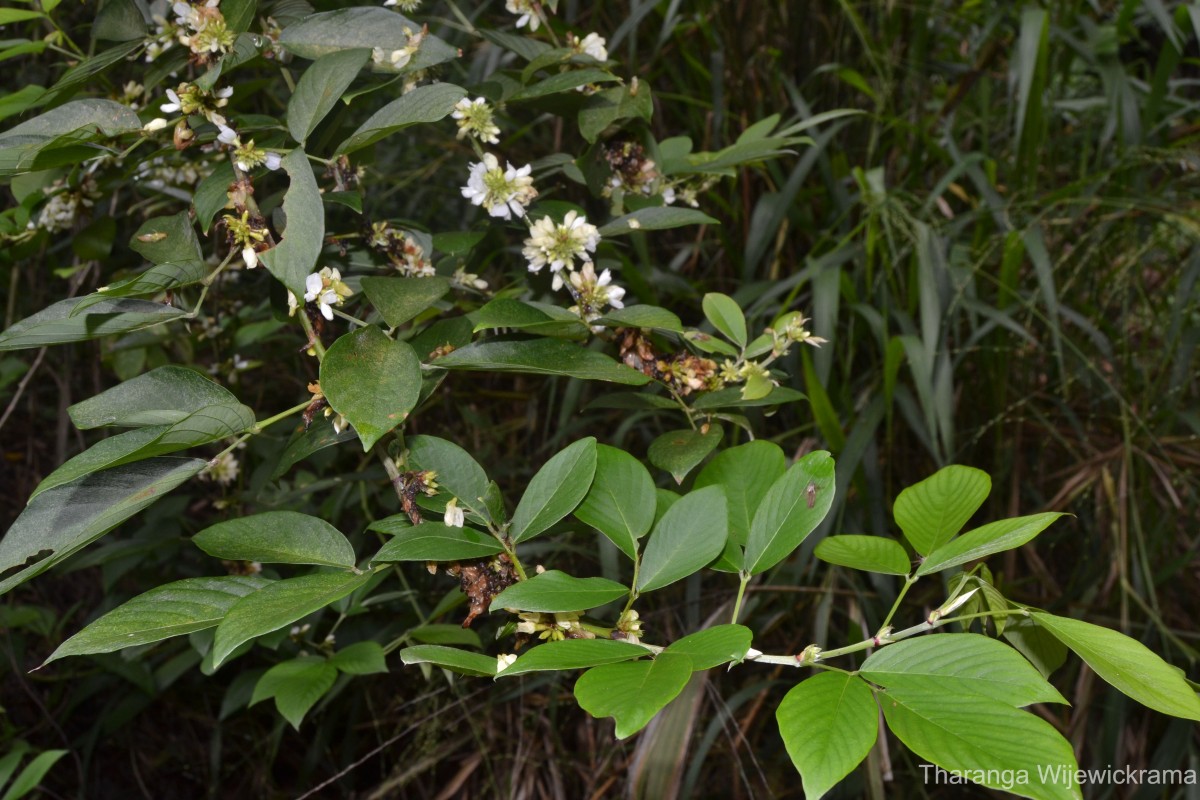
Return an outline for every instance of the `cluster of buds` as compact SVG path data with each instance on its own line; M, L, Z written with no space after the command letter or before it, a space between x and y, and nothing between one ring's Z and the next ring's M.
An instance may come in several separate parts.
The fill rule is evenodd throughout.
M406 26L403 30L406 38L406 43L403 47L390 51L377 47L372 49L372 63L378 67L399 71L408 65L420 47L425 37L428 33L428 25L416 33Z
M635 644L640 643L643 630L637 610L629 609L621 614L617 622L615 630L611 633L611 638L626 641Z
M345 299L354 293L341 279L340 271L336 268L325 267L318 272L309 274L306 279L306 292L304 296L305 303L315 303L318 311L325 320L333 321L333 307L342 305ZM299 302L293 293L289 293L289 316L294 315L299 306Z
M423 248L414 238L405 234L402 230L392 227L385 221L372 224L367 244L372 248L384 254L396 270L406 277L431 277L436 274L431 261L427 258Z
M190 145L195 137L187 121L188 116L197 115L202 116L211 123L221 128L223 135L226 128L226 118L218 111L227 105L233 93L232 86L210 92L189 83L180 83L175 89L167 89L168 102L160 105L161 112L169 114L178 113L183 116L176 125L174 133L174 142L176 149L182 150ZM160 118L152 121L144 128L148 132L166 127L166 121Z
M68 230L75 224L83 210L93 206L97 192L94 180L88 174L76 188L68 188L65 180L59 179L42 191L49 196L36 221L30 220L27 226L29 230L40 228L50 232Z
M500 131L495 122L493 109L482 96L471 100L464 97L455 106L451 116L457 121L458 130L457 138L462 139L469 135L483 143L498 144Z
M419 509L416 504L416 497L420 494L432 496L437 494L439 486L436 480L437 472L430 470L410 471L400 473L393 482L401 501L402 509L409 518L413 525L420 525L423 521Z
M764 333L772 338L772 357L778 357L786 354L793 343L802 343L814 347L818 347L828 341L824 338L815 336L804 326L810 321L799 312L790 312L777 319L772 327L765 329Z
M551 614L531 612L520 612L519 617L520 621L517 626L517 633L534 636L542 640L557 641L568 639L595 639L595 634L582 628L579 620L580 612L562 612Z
M202 5L195 5L189 2L177 2L171 7L176 15L175 25L177 41L192 52L192 61L198 65L204 65L214 58L228 52L234 45L236 34L228 28L224 17L218 8L220 0L206 0Z
M270 249L269 232L264 219L258 214L251 215L250 209L244 209L239 216L227 214L223 216L223 220L227 241L230 247L240 249L245 268L254 269L258 264L258 252Z

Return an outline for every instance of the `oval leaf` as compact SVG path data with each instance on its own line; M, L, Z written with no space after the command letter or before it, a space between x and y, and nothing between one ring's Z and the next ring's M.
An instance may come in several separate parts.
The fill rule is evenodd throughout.
M321 57L302 74L288 103L287 116L288 130L293 138L303 146L308 137L354 80L371 55L370 49L352 49L329 54Z
M384 650L378 642L372 641L361 641L343 648L329 659L329 663L336 667L341 673L356 675L378 674L388 672Z
M952 539L970 519L990 494L991 480L987 473L970 467L951 465L940 470L928 478L901 491L895 502L894 513L897 524L917 552L922 555L928 555Z
M667 229L700 224L720 224L719 221L697 210L671 207L648 207L618 218L601 227L598 232L604 237L612 237L627 234L635 231Z
M304 297L306 277L314 271L324 243L325 229L325 217L320 191L304 148L296 148L280 161L290 180L290 185L284 197L282 209L286 222L281 241L275 247L260 254L260 259L270 272L299 300Z
M312 657L301 657L275 665L265 672L257 683L250 701L251 705L273 697L277 710L297 731L303 718L312 707L333 685L337 676L337 669L324 659Z
M459 528L445 525L442 521L433 521L414 526L395 530L395 536L383 546L371 561L376 562L475 560L492 556L502 552L503 548L495 538L468 527ZM379 530L377 522L371 529Z
M350 568L355 566L355 554L347 538L330 524L318 518L292 511L275 511L237 518L211 526L193 537L193 543L210 556L227 560L275 563L306 564Z
M1016 548L1030 541L1056 520L1065 514L1057 512L1046 512L1039 514L997 521L968 532L944 545L928 555L917 571L917 575L926 575L973 561L1000 552Z
M729 513L729 540L740 546L745 546L754 515L769 489L787 470L787 460L781 448L772 442L757 440L721 452L700 471L694 483L695 489L715 484L724 487Z
M532 478L513 515L510 534L514 542L525 541L543 532L572 512L590 489L596 468L596 440L590 436L571 444L551 458Z
M745 553L745 568L751 574L757 574L775 565L792 553L826 516L833 502L835 490L834 462L827 451L815 451L803 457L772 485L759 506L752 522Z
M492 600L491 609L513 608L523 611L546 613L584 611L609 603L628 594L629 589L622 584L600 577L578 578L557 570L550 570L526 580L516 583L503 590Z
M497 658L440 645L427 644L408 647L400 652L402 662L407 665L423 663L429 663L465 675L481 677L491 677L496 676Z
M370 145L392 134L416 124L436 122L448 116L458 102L466 96L466 90L450 83L434 83L416 88L385 106L374 114L337 148L336 155L344 155Z
M367 326L348 333L338 339L328 350L320 368L320 382L322 391L335 411L345 416L357 432L366 452L380 438L405 420L419 398L422 378L419 359L407 342L391 340L376 326Z
M488 478L483 469L467 451L452 442L433 436L421 435L408 438L406 442L408 447L406 465L409 469L436 471L438 484L459 500L461 504L486 520L492 520L484 499L488 492Z
M708 293L703 297L702 305L705 315L718 331L740 347L744 348L748 340L747 330L744 315L739 305L729 296L719 293Z
M691 677L693 664L687 656L663 652L651 661L626 662L595 667L584 673L575 684L574 693L579 706L594 717L613 717L616 721L616 737L623 740L640 730L668 703L678 695Z
M597 445L595 474L589 491L574 513L577 518L599 531L633 560L637 557L637 541L649 531L654 521L656 505L655 485L647 469L635 458L622 450L604 445Z
M693 491L676 501L665 513L654 529L645 548L639 573L637 589L639 593L661 588L694 573L719 556L726 543L728 527L727 505L723 490L719 485Z
M705 629L688 635L674 642L666 648L665 652L684 655L691 659L693 671L705 670L730 662L740 663L750 648L752 640L752 632L746 627L735 624L726 624Z
M398 327L430 308L450 290L450 281L440 276L408 278L363 277L362 289L389 327Z
M694 429L687 429L670 432L657 437L648 450L648 458L652 464L670 473L675 479L677 484L681 484L686 475L717 447L724 435L721 426L712 425L706 434Z
M814 551L815 556L826 562L868 572L897 575L908 575L911 568L909 557L902 545L895 541L884 537L860 535L841 535L828 537L819 542Z
M810 677L790 690L776 709L776 719L789 756L800 774L805 798L816 800L843 779L861 763L874 745L878 735L878 711L872 690L862 679L845 673L825 672Z
M602 354L560 339L542 338L522 341L492 341L472 344L454 351L433 361L432 366L454 369L526 373L563 376L633 385L642 385L650 381L649 377Z
M602 665L627 661L650 655L650 651L643 647L626 642L598 639L592 640L582 639L568 640L550 642L534 647L519 657L514 663L498 673L496 677L510 677L536 671L553 671L588 668Z

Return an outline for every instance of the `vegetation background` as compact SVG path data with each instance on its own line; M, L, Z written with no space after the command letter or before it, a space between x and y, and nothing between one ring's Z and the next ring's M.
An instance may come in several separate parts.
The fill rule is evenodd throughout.
M1052 509L1075 515L992 566L1008 597L1122 630L1195 675L1200 587L1200 313L1197 190L1200 185L1200 5L1166 0L1051 0L1038 4L953 0L561 1L558 19L607 37L610 54L655 89L654 136L691 135L699 150L718 150L770 113L792 120L843 107L867 112L816 127L812 146L713 186L699 201L722 225L654 234L630 252L621 277L637 297L696 320L703 291L729 292L764 326L781 310L803 308L830 344L788 365L811 404L782 410L761 428L791 453L824 446L838 458L839 498L826 531L887 533L896 492L950 462L986 469L995 481L986 519ZM267 703L244 709L250 661L205 678L188 648L64 661L43 672L27 673L93 612L174 576L198 574L184 537L221 518L218 500L261 509L302 505L347 530L362 530L365 492L381 485L382 471L350 448L323 450L299 475L272 482L269 469L288 432L254 438L238 485L230 492L201 484L172 495L70 564L7 595L0 607L0 754L22 738L38 748L70 748L45 781L49 797L416 797L801 796L771 713L795 676L752 666L697 679L643 734L623 743L576 707L562 678L447 683L410 668L341 684L295 733ZM130 371L172 360L235 377L243 403L283 409L312 376L295 373L297 330L244 331L272 318L263 306L223 305L223 332L151 334L132 353L93 343L0 357L0 526L7 527L40 479L86 445L64 410ZM567 383L459 377L421 424L463 444L514 488L565 442L594 431L638 454L663 430L651 414L581 410ZM890 606L894 586L801 557L783 565L751 594L745 619L761 650L796 653L808 643L857 639ZM1053 679L1074 706L1045 712L1076 746L1081 767L1200 768L1200 736L1194 723L1152 714L1110 689L1073 661ZM148 206L142 202L109 216L108 250L81 253L68 239L0 249L4 328L71 292L82 294L105 282L95 260L136 260L123 245ZM468 155L401 145L400 136L378 150L371 204L389 218L461 217L461 169L440 167ZM922 786L920 765L894 741L833 793L839 797L965 797L962 787ZM428 0L416 17L465 53L444 72L465 86L494 52L462 31L458 16L504 16L503 2ZM700 597L733 589L693 577L647 618L663 635L700 624ZM59 78L60 59L2 49L0 96ZM532 117L519 132L524 152L553 153L561 128ZM145 80L143 63L131 62L93 79L88 94L116 94L127 79ZM96 4L66 2L54 17L84 43ZM559 541L546 560L594 559L594 547ZM435 598L454 588L444 578L412 577L414 595ZM1149 788L1096 790L1092 797L1184 797ZM304 0L261 0L259 15L294 13ZM509 256L498 250L471 269L495 277ZM41 39L51 28L9 25L4 37ZM250 101L280 111L287 99L258 93Z

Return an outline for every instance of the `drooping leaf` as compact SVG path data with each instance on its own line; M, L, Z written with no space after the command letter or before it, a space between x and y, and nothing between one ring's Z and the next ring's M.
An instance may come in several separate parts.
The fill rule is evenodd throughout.
M599 577L579 578L557 570L548 570L543 573L511 585L498 594L491 603L491 609L515 608L523 611L551 613L562 612L585 611L611 602L627 595L629 591L628 587L614 581Z
M353 568L355 564L355 556L351 544L342 533L322 519L293 511L272 511L233 519L208 527L194 536L191 542L211 556L226 560L297 564Z
M656 502L654 483L645 467L635 458L622 450L604 445L597 445L595 475L590 489L574 513L578 519L598 530L632 559L636 558L639 539L649 531L654 521Z
M355 643L341 649L329 659L329 663L336 667L338 671L346 674L359 675L377 674L388 672L383 647L377 642L369 640Z
M872 690L861 678L840 672L823 672L807 678L789 691L776 710L776 719L789 756L800 774L805 798L817 800L843 779L861 763L875 743L878 735L878 711Z
M752 631L742 625L726 624L703 629L672 642L664 652L684 655L691 659L693 670L698 671L708 669L731 662L741 662L750 648L752 640Z
M918 569L917 575L927 575L997 553L1016 548L1031 540L1064 514L1057 512L1047 512L1039 514L997 521L965 533L930 553Z
M557 671L589 668L607 664L624 662L650 655L649 649L631 643L600 639L571 639L549 642L533 647L523 654L512 664L497 674L497 678L505 678L538 671Z
M128 427L176 424L204 407L219 405L233 405L238 402L230 392L197 371L180 366L168 365L151 370L68 408L68 414L76 427L84 430L109 425Z
M82 153L99 154L95 148L81 151L78 145L103 137L110 137L139 130L142 123L129 107L111 100L90 98L71 101L20 124L0 134L0 178L7 178L19 173L77 162Z
M613 717L616 721L616 737L623 740L640 730L668 703L678 695L692 675L692 662L687 656L663 652L652 660L625 662L594 667L583 674L575 684L574 693L577 701L582 708L594 717Z
M234 604L241 598L266 586L271 581L257 576L223 576L185 579L164 585L137 596L94 621L59 646L42 665L67 656L110 652L128 647L146 644L216 626Z
M1187 719L1200 720L1200 699L1181 673L1140 642L1115 631L1083 621L1034 611L1031 616L1038 626L1046 629L1087 663L1097 675L1120 691L1143 705L1162 713Z
M459 528L448 526L439 520L424 523L416 526L393 529L395 534L372 559L372 562L426 561L453 561L486 558L502 552L503 548L494 537L468 527ZM381 524L387 521L382 520L371 525L371 530L381 530Z
M344 597L365 584L371 573L331 572L314 574L277 581L237 602L217 627L212 650L214 667L220 667L240 645L257 637L277 630Z
M378 327L367 326L343 335L328 350L320 368L321 388L334 411L345 416L358 433L366 452L381 437L404 421L417 402L420 394L422 375L417 355L406 342L389 339Z
M255 686L250 705L273 698L278 711L297 731L305 715L333 685L337 676L337 669L325 659L311 656L302 656L276 665L265 672Z
M458 499L462 506L480 515L483 519L491 521L490 513L484 500L488 490L488 478L483 469L466 450L454 443L434 436L421 435L407 438L408 453L406 467L412 470L431 470L437 473L437 482L448 492Z
M877 536L853 535L829 536L816 545L814 555L824 561L853 569L882 574L903 575L909 574L911 566L908 556L902 545L894 540Z
M41 311L14 324L0 334L0 351L16 350L90 340L110 335L132 332L186 317L188 312L166 304L144 300L120 298L105 298L91 302L84 312L74 313L80 299L61 300Z
M652 464L670 473L675 479L677 484L681 484L686 475L716 448L723 437L723 429L718 425L712 425L706 433L696 429L686 429L669 432L658 437L650 445L647 455Z
M300 301L306 293L305 282L308 275L314 271L324 243L325 231L325 215L319 187L304 148L296 148L281 160L281 167L289 175L290 183L281 208L287 223L281 241L271 249L259 254L260 261Z
M775 565L792 553L826 516L834 499L834 462L827 451L815 451L804 456L773 484L761 502L752 522L745 553L745 568L751 574L758 574Z
M745 317L741 309L733 299L721 293L707 293L703 299L703 309L706 317L720 332L737 345L744 348L748 341Z
M303 72L288 103L287 122L289 133L302 146L306 144L307 138L335 105L340 97L354 80L371 55L369 49L350 49L330 53L319 58Z
M711 485L721 485L725 490L729 514L729 540L740 546L745 546L754 515L768 490L787 470L787 460L781 448L772 442L757 440L722 451L706 465L696 477L694 488L701 488Z
M560 339L541 338L521 341L494 341L475 343L456 350L432 362L433 366L451 369L478 370L493 372L513 372L563 376L633 385L642 385L650 381L649 377L625 366L602 354Z
M545 531L574 510L590 489L596 468L596 439L587 437L570 445L551 458L531 479L513 515L510 534L514 542L526 541Z
M417 124L437 122L450 114L458 102L466 96L466 90L451 83L435 83L418 87L385 106L374 114L337 147L336 155L344 155L368 146L388 136Z
M378 311L389 327L398 327L430 308L450 290L450 281L441 277L402 278L366 277L362 278L362 288L367 297Z
M928 555L951 540L974 514L990 494L991 481L986 472L968 467L952 465L940 470L928 478L903 490L896 499L894 512L897 524L917 552L922 555Z
M690 492L672 505L655 526L646 545L638 578L637 591L641 593L664 587L696 572L721 554L727 540L728 518L725 496L721 486L712 486Z
M408 647L400 651L402 662L407 665L429 663L464 675L480 677L492 677L496 676L497 658L441 645L427 644Z
M207 462L197 459L162 457L116 467L43 492L31 501L0 541L0 594L41 573L77 552L203 469Z

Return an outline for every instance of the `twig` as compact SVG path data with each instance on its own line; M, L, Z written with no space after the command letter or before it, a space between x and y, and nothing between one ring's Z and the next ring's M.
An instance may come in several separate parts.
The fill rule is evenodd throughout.
M40 349L36 358L31 366L19 383L15 394L5 410L4 414L0 418L0 428L2 428L9 418L14 410L33 375L40 365L48 349L44 347Z

